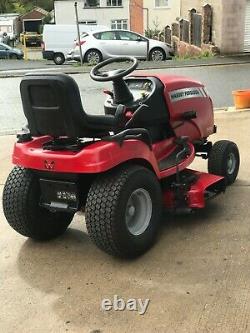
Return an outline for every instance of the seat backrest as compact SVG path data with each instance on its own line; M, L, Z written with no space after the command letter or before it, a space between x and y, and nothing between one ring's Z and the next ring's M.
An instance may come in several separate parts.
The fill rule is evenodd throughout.
M88 129L86 115L82 106L79 89L75 81L70 76L63 74L28 74L22 79L20 87L22 101L23 105L24 113L28 121L29 130L33 136L48 135L55 137L63 136L74 137L80 137L88 134Z

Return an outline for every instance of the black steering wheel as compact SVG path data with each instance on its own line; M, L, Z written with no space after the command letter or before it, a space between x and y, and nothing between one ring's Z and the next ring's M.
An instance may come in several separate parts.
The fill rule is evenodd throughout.
M90 76L93 80L101 82L113 81L119 79L126 76L132 72L136 69L138 65L138 61L136 58L128 56L124 56L124 57L111 58L100 63L93 67L90 73ZM100 72L100 69L104 67L109 64L114 63L120 62L127 61L133 62L131 66L129 68L125 69L121 69L106 71Z

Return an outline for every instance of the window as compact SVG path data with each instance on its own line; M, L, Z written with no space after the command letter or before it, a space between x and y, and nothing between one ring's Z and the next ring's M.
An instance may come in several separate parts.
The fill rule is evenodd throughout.
M111 29L115 30L118 29L122 29L126 30L128 29L128 25L127 20L112 20L111 23Z
M169 0L155 0L155 7L169 7Z
M12 33L12 26L0 26L0 30L1 32Z
M119 32L118 33L121 41L122 40L129 41L133 41L144 40L144 38L134 33L132 33L128 31L124 32L126 31L121 31Z
M103 40L114 40L118 39L116 37L116 33L112 31L107 31L103 32L94 34L94 36L96 39Z
M122 6L122 0L107 0L107 6L115 6L113 7L118 6Z
M100 0L85 0L84 5L84 7L99 7L100 5Z

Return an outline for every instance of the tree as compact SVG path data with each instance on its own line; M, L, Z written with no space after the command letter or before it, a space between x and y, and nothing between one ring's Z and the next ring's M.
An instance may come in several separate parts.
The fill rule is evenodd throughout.
M8 0L0 0L0 13L4 13L13 12L14 10L14 6L12 1Z
M0 0L0 13L16 12L17 13L23 14L31 10L35 7L37 6L42 8L50 12L53 8L53 0Z
M26 8L27 10L28 11L37 6L42 8L48 11L51 11L53 8L53 0L20 0L15 2L19 3L18 2Z

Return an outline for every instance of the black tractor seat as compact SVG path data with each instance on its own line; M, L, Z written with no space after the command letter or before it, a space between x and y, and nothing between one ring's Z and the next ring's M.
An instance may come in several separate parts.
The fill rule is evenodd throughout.
M124 105L118 105L115 115L92 115L86 114L83 108L80 95L79 88L74 79L67 75L63 74L27 74L22 80L20 86L21 96L23 105L24 113L28 121L29 132L33 136L50 135L54 137L66 136L73 138L80 138L84 137L95 138L100 138L107 135L110 131L115 131L119 128L122 118L124 110Z

